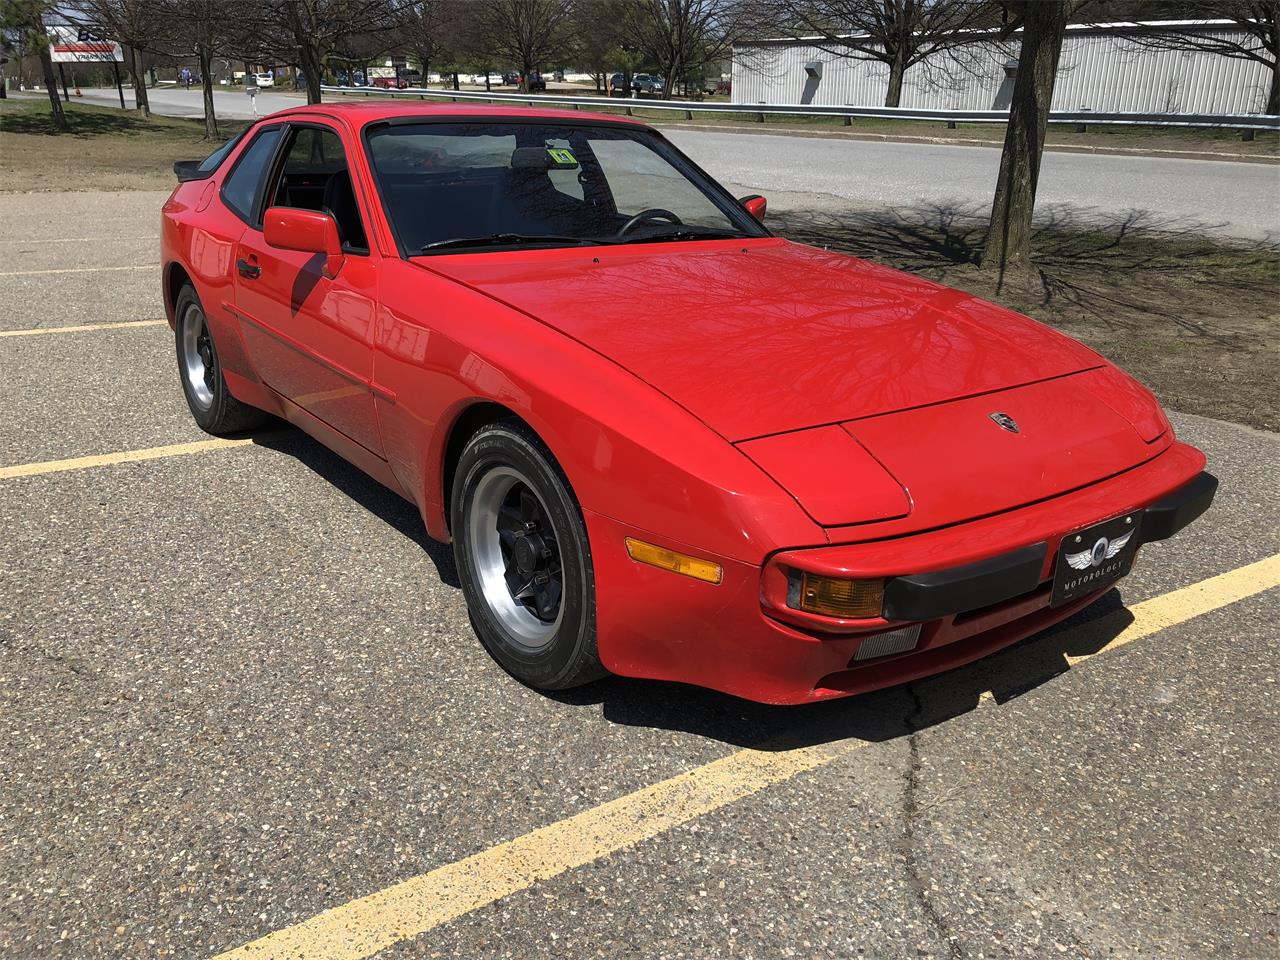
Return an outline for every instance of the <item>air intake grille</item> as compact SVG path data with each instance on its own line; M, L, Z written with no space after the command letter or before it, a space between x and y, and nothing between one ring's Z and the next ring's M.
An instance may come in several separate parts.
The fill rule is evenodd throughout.
M904 652L913 649L918 641L922 629L919 623L873 636L863 641L854 657L854 662L862 661Z

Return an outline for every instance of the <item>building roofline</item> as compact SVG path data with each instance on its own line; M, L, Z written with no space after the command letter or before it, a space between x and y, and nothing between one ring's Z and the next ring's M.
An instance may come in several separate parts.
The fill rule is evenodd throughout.
M1237 21L1229 19L1210 19L1204 20L1125 21L1102 23L1079 23L1067 25L1067 32L1080 32L1095 31L1120 33L1125 30L1132 32L1190 27L1217 28L1238 26ZM828 37L817 35L797 37L776 37L734 41L732 46L736 48L760 44L790 44L831 42L837 40L871 37L866 33L850 33ZM983 29L975 28L957 32L971 34L976 38L996 35L1000 32L997 28ZM1017 34L1022 32L1020 27L1012 33Z

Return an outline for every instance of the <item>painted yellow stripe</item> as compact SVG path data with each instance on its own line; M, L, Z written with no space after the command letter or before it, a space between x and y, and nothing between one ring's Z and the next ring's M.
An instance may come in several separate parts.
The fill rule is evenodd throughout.
M746 749L367 896L352 901L219 955L215 960L362 960L389 946L414 937L535 884L661 834L673 828L835 760L867 745L863 740L774 752ZM1136 605L1130 612L1134 621L1093 653L1068 658L1075 663L1280 585L1280 554Z
M0 331L0 338L9 337L17 337L73 333L140 327L147 327L167 324L166 320L148 320L75 325L55 327L33 328Z
M1280 584L1280 553L1256 562L1136 604L1126 611L1118 610L1078 628L1082 632L1105 632L1129 616L1133 618L1114 638L1094 653L1068 654L1064 657L1069 666L1192 619L1204 613L1242 600Z
M213 439L85 457L32 463L0 468L0 480L60 472L81 470L124 463L188 455L252 444L254 439Z
M17 271L0 272L0 277L30 276L60 274L108 272L146 270L159 270L159 266L155 264L147 264L145 265L96 267L64 268Z

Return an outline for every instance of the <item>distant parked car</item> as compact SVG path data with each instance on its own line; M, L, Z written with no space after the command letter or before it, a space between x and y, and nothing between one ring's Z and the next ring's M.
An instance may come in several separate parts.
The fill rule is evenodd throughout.
M376 88L391 89L406 89L409 85L408 81L399 77L375 77L372 82L372 86Z
M399 71L399 78L403 80L409 86L420 86L422 83L422 76L419 70L406 70Z
M644 74L637 74L632 81L632 88L636 93L653 95L662 93L664 84L663 78L659 76Z
M507 72L502 74L501 79L501 84L504 85L516 86L519 84L520 80L519 74L515 72Z
M626 97L631 93L627 86L624 74L620 73L615 73L609 78L608 89L609 95L613 97Z
M527 92L545 92L547 88L546 80L537 71L529 73L527 88Z
M554 81L559 82L565 82L565 72L562 70L556 70L553 74Z
M703 80L702 88L702 92L707 95L724 95L726 96L731 94L731 82L727 80L711 78L707 78Z
M255 75L257 86L260 88L274 87L274 76L270 73L256 73Z

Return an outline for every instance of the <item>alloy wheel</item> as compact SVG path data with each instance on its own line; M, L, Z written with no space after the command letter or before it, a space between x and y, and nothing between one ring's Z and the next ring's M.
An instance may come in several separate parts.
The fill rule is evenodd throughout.
M547 508L527 477L514 468L505 465L492 468L479 480L472 498L468 527L478 577L486 605L512 638L522 648L531 651L543 648L552 640L563 616L563 575L558 536Z

